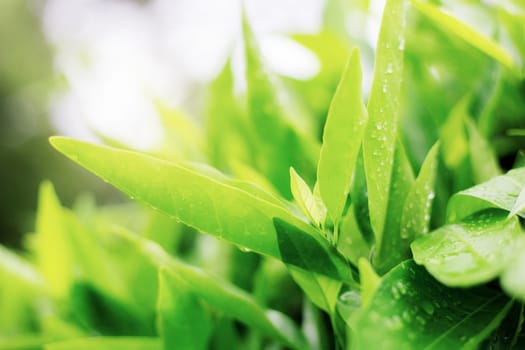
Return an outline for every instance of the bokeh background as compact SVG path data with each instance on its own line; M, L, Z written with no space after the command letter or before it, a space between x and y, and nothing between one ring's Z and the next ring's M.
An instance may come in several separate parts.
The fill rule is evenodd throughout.
M360 46L364 67L364 92L369 91L375 44L384 1L379 0L0 0L0 243L15 248L20 247L22 234L32 231L38 184L46 178L53 182L62 201L67 207L81 192L92 192L99 203L124 201L122 195L52 150L47 140L50 135L66 135L92 141L112 140L132 148L146 150L157 147L164 137L157 104L183 111L200 125L203 121L207 87L231 57L236 89L243 90L242 24L243 10L255 33L265 60L271 70L290 81L297 91L301 82L312 81L321 96L307 86L305 96L319 98L320 125L349 47ZM499 86L490 120L500 120L484 137L494 144L500 161L510 157L502 168L509 168L525 139L521 136L510 138L505 133L509 128L521 129L525 118L522 81L508 79L494 61L459 39L414 16L414 29L407 37L406 71L407 81L417 81L418 91L407 90L408 100L404 128L411 161L416 171L428 149L438 136L438 130L460 97L473 89L480 97L493 95L492 86ZM521 0L489 1L458 1L434 0L455 16L490 37L498 36L522 66L520 55L525 49L519 30L524 30L525 8ZM325 46L315 54L293 38L299 35L317 35L321 30L335 33L338 41L333 43L322 37ZM483 103L474 104L473 116L482 115ZM327 81L314 79L322 68ZM460 183L456 188L466 188L470 183Z
M122 197L114 190L52 150L47 141L50 135L59 134L94 141L107 136L133 148L144 149L153 148L161 138L162 129L155 104L158 100L169 106L183 109L198 120L202 106L204 86L218 74L229 57L233 57L236 70L243 70L241 35L242 2L235 0L148 0L1 0L0 8L0 242L12 248L20 247L22 234L32 231L38 186L43 179L50 179L55 185L60 198L68 206L81 192L92 192L99 202L121 201ZM244 8L260 41L262 51L272 69L285 76L300 80L309 79L319 71L318 58L288 37L292 34L314 34L322 28L327 12L338 19L329 22L338 30L345 31L341 8L346 5L344 1L335 1L328 5L322 0L274 0L270 1L244 1ZM383 1L364 2L356 8L372 8L368 17L359 16L361 24L350 22L373 43L377 34L377 25ZM243 80L235 82L242 90ZM363 26L367 17L370 25Z

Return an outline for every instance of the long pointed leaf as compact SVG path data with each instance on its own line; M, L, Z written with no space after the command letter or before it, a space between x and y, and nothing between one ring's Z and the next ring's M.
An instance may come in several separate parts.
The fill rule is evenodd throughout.
M310 236L325 250L329 249L327 243L313 228L294 216L284 208L243 190L221 182L206 175L180 165L151 157L143 154L96 145L61 137L51 138L52 144L63 153L132 197L164 212L200 230L262 254L281 258L272 218L279 218L299 228ZM342 280L352 279L348 267L342 259L334 259ZM322 271L314 271L322 274L332 272Z
M348 62L340 82L331 103L324 129L322 145L318 164L317 175L321 197L326 205L333 222L337 224L340 220L349 191L367 120L367 113L362 98L361 83L362 75L359 51L354 50Z
M416 0L411 0L414 7L441 27L448 30L471 45L477 48L489 56L495 59L508 68L517 73L519 72L518 68L511 55L496 42L489 38L481 34L476 30L462 22L456 18L442 11L434 5Z
M429 152L422 166L419 174L408 195L403 209L403 213L401 221L401 237L410 243L416 237L428 233L430 220L432 202L435 195L434 187L437 165L437 157L439 148L439 144L435 144Z
M385 7L377 47L373 81L368 106L369 121L365 133L364 144L364 160L368 190L371 224L377 240L380 241L385 227L388 200L390 195L392 173L394 164L394 157L397 135L400 106L401 83L403 74L404 46L404 33L405 13L402 0L387 0Z

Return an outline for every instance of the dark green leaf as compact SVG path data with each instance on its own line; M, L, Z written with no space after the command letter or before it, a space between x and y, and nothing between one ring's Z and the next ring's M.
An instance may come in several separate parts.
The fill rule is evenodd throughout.
M405 261L384 276L369 306L361 314L355 325L354 344L356 349L410 350L455 349L476 349L491 332L497 328L508 312L513 303L501 293L488 288L454 289L446 287L434 279L420 266L415 265L413 261Z
M274 218L273 221L277 234L279 247L281 253L281 257L284 263L303 267L308 271L325 274L327 276L336 279L341 279L352 282L350 266L334 247L330 246L327 241L315 239L311 235L297 227L278 218Z

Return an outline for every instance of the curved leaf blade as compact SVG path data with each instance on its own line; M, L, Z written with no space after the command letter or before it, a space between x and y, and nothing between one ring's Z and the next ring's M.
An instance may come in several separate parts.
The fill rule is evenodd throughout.
M447 221L452 222L458 220L480 210L491 207L500 208L511 212L515 205L525 184L525 167L511 170L505 174L496 177L488 181L457 193L451 199L448 205L447 212ZM516 214L525 218L525 213L519 210Z
M369 208L372 227L376 237L379 242L384 230L387 213L387 205L390 194L399 116L400 112L400 91L403 74L404 58L404 29L406 16L402 0L387 0L385 7L377 47L373 81L368 106L369 120L365 132L363 143L364 160L369 200Z
M499 62L519 75L519 69L510 54L496 42L480 33L476 30L462 22L456 18L442 11L437 7L429 3L425 3L418 0L411 0L414 7L441 27L446 29L463 40Z
M419 174L408 194L403 210L401 221L401 238L410 243L416 237L428 233L430 220L432 202L435 195L434 190L434 186L438 161L437 157L440 143L436 143L428 153L424 161Z
M368 118L366 109L362 100L362 71L359 52L356 48L350 56L330 106L323 133L323 143L321 148L317 171L317 175L320 194L334 223L338 223L340 221L349 191L366 124Z
M472 215L457 223L444 226L413 242L411 246L415 261L419 264L424 265L430 273L441 282L449 286L457 286L466 287L487 282L497 277L505 270L517 251L522 248L518 243L523 234L518 219L514 217L507 219L506 212L499 210L489 209Z
M487 288L457 289L444 286L427 273L424 268L409 260L399 265L384 276L368 307L360 315L355 325L354 345L356 349L412 350L467 349L476 349L481 343L502 321L514 303L502 294Z
M197 297L211 307L231 318L238 320L294 349L307 349L306 341L303 335L289 318L280 312L263 308L248 293L233 285L217 278L199 269L183 263L171 257L156 244L133 236L126 236L128 240L136 246L138 252L150 259L152 263L160 269L161 278L168 282L170 286L176 287L178 283L183 282L183 288L188 292Z
M312 192L306 183L295 170L292 166L290 169L290 185L293 196L297 204L303 213L310 221L312 223L318 227L323 223L326 217L326 207L319 197Z
M166 270L162 269L159 272L159 292L157 304L158 326L161 337L164 345L164 349L187 349L204 350L208 349L208 343L213 327L212 321L209 312L193 293L190 292L186 286L187 282L177 276L172 275L168 276Z

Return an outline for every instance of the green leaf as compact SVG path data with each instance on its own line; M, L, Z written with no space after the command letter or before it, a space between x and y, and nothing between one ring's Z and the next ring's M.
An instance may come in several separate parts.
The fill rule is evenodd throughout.
M343 73L342 77L331 103L327 118L324 126L323 139L317 170L319 189L321 196L335 225L339 222L350 190L351 182L365 129L367 120L367 112L362 100L361 86L362 82L362 75L359 51L355 49L352 53Z
M0 245L0 311L0 334L4 336L18 335L31 331L38 316L35 299L40 298L47 301L49 293L42 277L30 263L21 257ZM3 344L0 341L0 350Z
M0 350L41 350L43 345L53 339L39 335L29 334L24 335L19 335L15 337L4 338L0 338Z
M354 344L356 349L410 350L455 349L476 349L480 344L501 322L508 312L513 302L500 293L489 288L455 289L446 287L434 279L420 266L409 260L399 265L384 276L369 306L361 314L355 325Z
M469 150L473 172L474 182L479 183L490 180L492 178L502 174L499 166L497 158L494 151L488 142L483 138L474 122L470 118L465 120L469 136Z
M165 269L161 269L159 273L159 294L157 307L158 323L158 327L164 346L165 350L174 349L209 349L208 344L212 329L212 322L209 312L198 298L190 289L187 282L179 276L174 274L170 274Z
M162 341L158 338L136 337L95 337L91 338L83 338L61 341L62 342L51 343L44 346L44 350L90 350L94 349L101 350L162 350Z
M466 95L454 105L448 114L447 118L440 128L440 137L442 148L443 159L446 165L451 169L457 169L468 155L469 147L464 125L467 115L470 102L470 96Z
M370 258L370 245L365 241L358 224L358 220L355 215L354 204L352 204L341 223L340 230L340 238L338 242L337 249L350 261L357 266L358 262L361 257Z
M240 104L234 93L234 84L231 66L231 61L228 61L219 75L209 86L209 96L205 112L206 120L205 124L206 128L206 149L211 163L218 168L224 170L233 162L247 163L253 156L253 146L248 142L254 137L249 132L248 123L241 110Z
M524 314L525 309L524 304L518 303L514 303L505 318L500 325L484 342L480 348L488 350L490 349L494 350L499 349L520 349L517 345L518 338L522 329L525 315Z
M385 7L377 47L373 81L368 106L369 121L367 125L363 142L364 160L368 190L371 225L376 236L377 241L381 242L386 220L388 200L390 196L394 158L400 110L400 92L403 73L404 49L404 33L405 13L402 0L387 0Z
M375 292L377 289L381 281L380 277L377 275L369 261L362 257L359 261L359 273L361 285L361 293L362 303L363 307L367 307L371 301Z
M284 208L246 191L221 182L206 175L175 163L169 162L138 153L101 146L61 137L54 137L50 141L58 150L131 196L178 219L188 225L259 253L275 257L281 259L277 238L272 219L279 218L299 228L317 240L320 247L326 243L314 229L294 216ZM346 265L336 259L338 272L343 273L337 277L346 280L351 278ZM333 273L333 271L315 271L322 274Z
M380 235L376 233L376 242L371 259L375 270L381 275L385 273L396 265L410 257L408 243L401 235L401 222L404 205L409 192L413 185L414 177L411 167L402 144L398 142L395 148L394 160L394 164L390 186L390 196L387 203L386 224L384 230Z
M349 278L343 281L352 281L350 265L346 261L337 251L336 248L328 244L326 240L318 240L299 228L279 218L274 218L273 222L277 233L280 252L282 260L285 264L301 267L307 271L320 273L321 271L327 276L336 279L340 279L344 276Z
M306 183L295 170L291 166L290 171L290 183L292 194L297 204L303 213L310 221L310 222L319 227L324 223L326 216L326 208L321 199L314 195Z
M447 210L448 221L451 222L458 220L480 210L491 207L500 208L508 211L512 211L522 190L525 185L525 167L511 170L505 174L494 178L488 181L455 194L450 201ZM521 212L515 213L521 217L525 217L525 213Z
M274 223L279 239L279 245L284 264L288 264L288 268L295 280L309 297L311 301L322 309L328 312L333 312L339 291L342 285L342 281L336 276L339 275L337 266L343 263L350 272L348 265L332 246L322 247L315 239L299 229L281 220L276 218ZM322 270L326 272L324 277L315 272ZM294 266L305 266L301 269L295 268ZM340 259L340 263L334 262Z
M428 233L430 220L432 202L435 195L434 189L438 158L439 143L436 143L428 153L417 178L411 188L404 205L401 221L401 238L410 243L415 238L424 234Z
M460 21L456 18L442 11L434 5L416 0L411 0L413 6L426 16L436 23L439 27L447 30L496 60L511 70L515 73L520 73L514 61L508 52L497 43L491 39L483 35L471 27Z
M351 205L353 210L353 214L363 240L371 246L374 242L375 237L370 223L369 202L366 179L362 148L358 157L354 177L353 187L351 191ZM345 221L343 221L343 227L345 222Z
M521 251L522 252L517 252L508 265L504 272L502 273L500 281L503 288L508 294L514 297L519 299L520 301L525 302L525 279L523 278L525 271L525 252ZM525 244L522 239L516 242L517 246L519 244L518 249L521 245L522 250Z
M73 255L70 246L68 227L67 221L64 218L64 212L54 190L53 185L49 182L43 182L39 191L39 198L36 222L36 235L32 237L30 244L30 248L35 257L37 268L49 285L53 294L58 297L65 297L67 293L73 277L72 265L73 259Z
M525 212L524 214L525 208L525 186L524 186L518 196L513 207L512 208L509 214L509 216L516 215L520 213L521 213L520 216L525 217Z
M415 261L419 264L424 265L431 274L441 282L449 286L457 286L466 287L487 282L499 276L507 267L515 255L522 247L518 242L523 234L518 219L514 217L508 219L504 211L493 209L490 209L473 214L458 223L446 225L415 241L411 245Z
M255 140L251 140L255 151L253 159L255 163L254 167L268 178L287 200L291 195L289 185L288 170L291 165L296 169L310 182L314 177L314 170L319 150L319 146L313 138L307 136L297 124L304 119L296 113L290 113L292 97L283 86L277 84L277 79L268 72L262 59L255 37L245 18L243 24L243 29L246 64L246 77L247 87L246 96L248 117L250 121L250 133L255 136Z
M145 241L137 237L127 236L130 241L135 244L140 253L146 256L156 265L162 269L162 278L169 280L170 287L175 287L179 281L184 281L184 288L207 303L211 307L232 318L240 321L248 325L294 349L306 349L306 342L303 336L292 321L285 315L273 310L267 310L260 306L249 294L235 286L212 276L201 270L178 261L174 259L164 252L161 247L152 242Z

